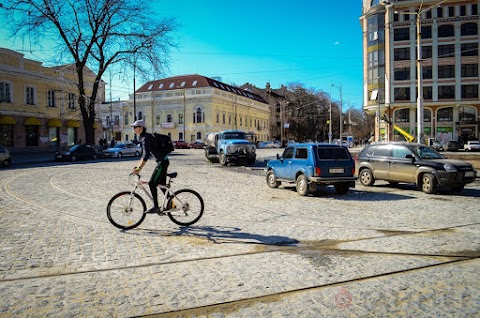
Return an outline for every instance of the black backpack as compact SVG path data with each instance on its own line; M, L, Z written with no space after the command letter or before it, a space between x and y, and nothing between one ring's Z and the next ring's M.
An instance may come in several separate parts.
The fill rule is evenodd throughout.
M174 147L170 137L168 135L157 133L153 133L154 139L155 139L154 148L161 151L166 154L168 154L174 151Z

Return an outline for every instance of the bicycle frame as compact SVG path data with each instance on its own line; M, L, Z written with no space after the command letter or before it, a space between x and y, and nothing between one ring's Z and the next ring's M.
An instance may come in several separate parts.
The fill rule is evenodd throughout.
M146 195L150 200L153 204L153 198L149 191L147 189L145 185L146 183L148 186L148 181L145 181L141 179L140 175L136 174L137 180L134 185L131 191L130 198L130 205L132 201L133 202L134 193L136 193L137 189L141 189ZM161 190L165 190L165 192L162 191L163 196L163 200L160 206L160 210L162 213L165 209L167 202L167 198L170 197L174 197L175 195L173 191L171 191L170 186L171 178L168 178L167 185L157 185L157 187Z

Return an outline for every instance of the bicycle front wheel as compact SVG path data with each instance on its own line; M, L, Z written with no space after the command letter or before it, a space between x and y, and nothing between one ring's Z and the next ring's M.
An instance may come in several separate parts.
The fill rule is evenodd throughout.
M146 204L142 197L136 193L133 194L128 191L117 193L112 197L107 206L107 217L112 224L118 228L125 230L133 229L141 224L145 218Z
M183 226L187 226L191 225L195 223L200 219L203 214L204 208L204 203L202 197L196 191L188 189L183 189L175 192L173 197L170 198L167 203L168 210L166 212L171 221L179 225Z

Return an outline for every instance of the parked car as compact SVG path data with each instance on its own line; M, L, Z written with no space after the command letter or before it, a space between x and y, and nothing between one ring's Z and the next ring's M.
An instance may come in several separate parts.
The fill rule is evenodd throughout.
M173 143L175 148L178 149L188 149L189 147L188 148L188 143L182 140L178 140Z
M202 142L197 141L197 142L190 143L188 144L188 148L195 149L203 149L205 148L205 144L206 143Z
M0 145L0 167L7 167L11 165L11 156L8 149L5 147Z
M467 151L480 151L480 141L476 141L470 140L469 142L468 140L466 144L464 144L464 150Z
M454 141L449 141L445 144L444 149L445 151L456 152L460 149L460 144L458 142Z
M376 180L385 180L392 184L405 183L413 183L424 192L429 194L436 193L439 187L450 189L454 191L461 191L465 185L474 181L477 173L469 162L458 160L453 160L447 159L442 155L430 147L422 144L415 143L395 142L389 143L374 143L366 146L358 155L356 159L357 174L362 185L367 186L372 186Z
M105 157L114 157L121 158L125 156L134 156L136 157L140 156L141 152L141 148L137 147L134 143L117 143L113 148L109 148L103 151L104 158Z
M73 146L69 149L65 151L59 152L56 153L55 158L58 161L73 161L89 159L96 159L99 155L99 154L94 146L85 144L78 144Z
M258 145L258 148L280 148L281 146L281 142L277 141L268 141L264 142L260 142Z
M346 194L350 187L355 187L355 164L348 149L334 144L299 143L287 146L281 156L277 155L277 159L268 161L266 171L266 181L268 186L272 188L276 188L280 186L282 182L295 183L298 194L304 196L311 192L316 191L318 186L322 186L333 185L338 194Z

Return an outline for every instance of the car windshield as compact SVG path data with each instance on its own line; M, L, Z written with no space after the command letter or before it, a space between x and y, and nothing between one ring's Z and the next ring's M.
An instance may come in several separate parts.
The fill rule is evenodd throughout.
M318 157L320 160L325 159L349 159L349 157L347 151L344 147L318 147L317 149Z
M115 145L114 148L125 148L126 145L122 143Z
M419 157L423 159L445 159L445 157L431 148L426 146L419 146L415 150Z
M69 151L73 151L77 149L78 147L79 149L79 145L76 145L72 146L69 150Z
M243 133L227 133L229 134L224 134L224 139L246 139L246 135Z

